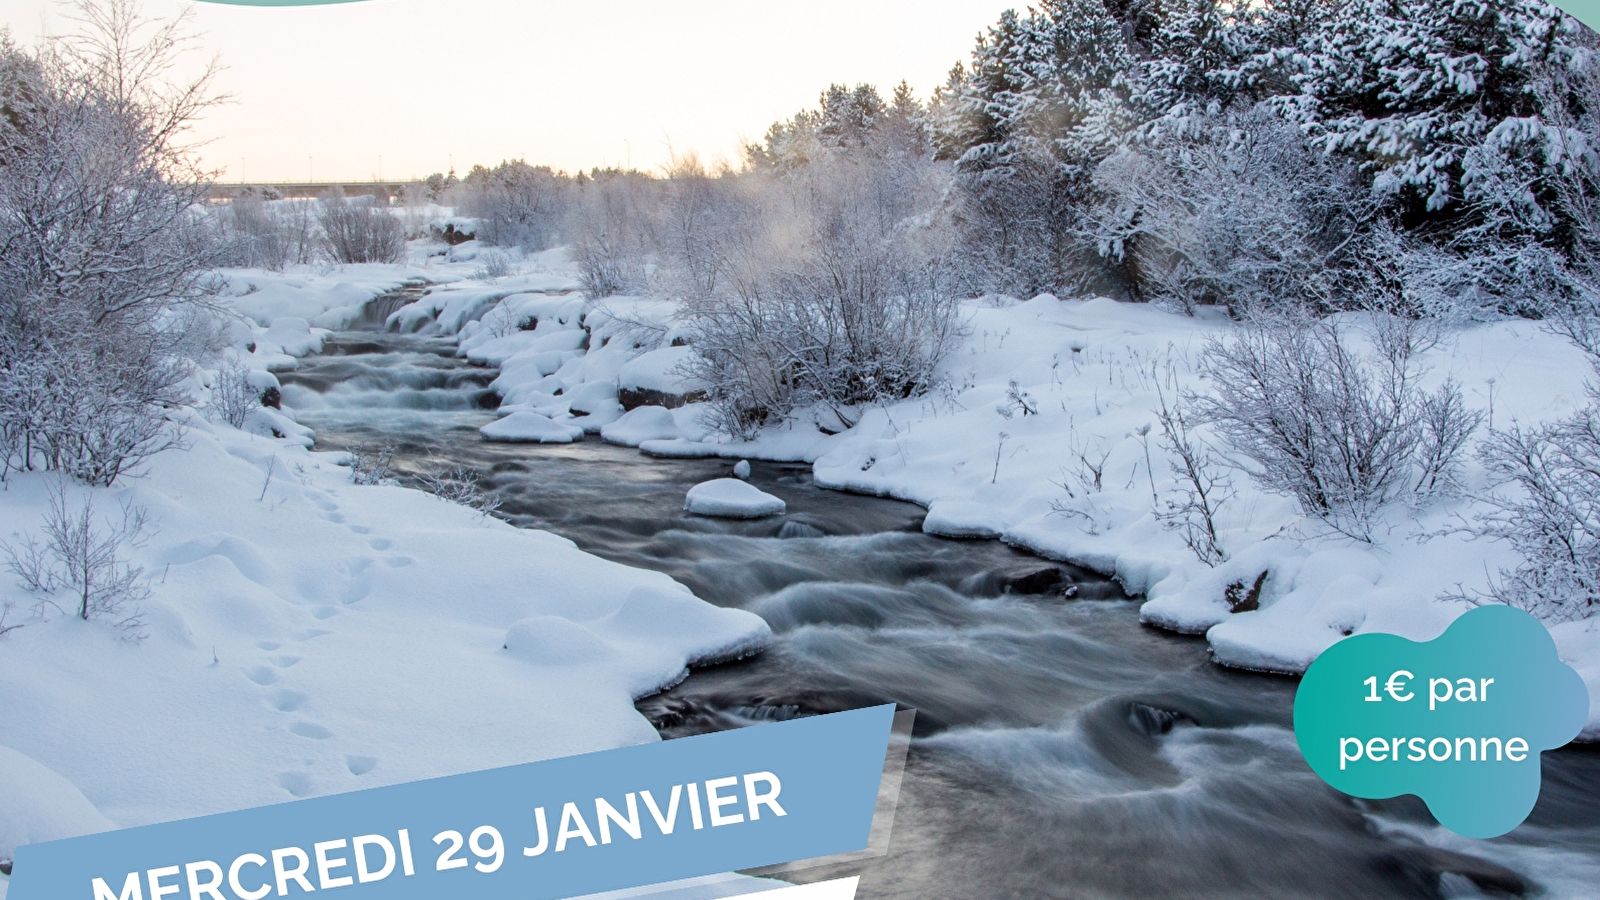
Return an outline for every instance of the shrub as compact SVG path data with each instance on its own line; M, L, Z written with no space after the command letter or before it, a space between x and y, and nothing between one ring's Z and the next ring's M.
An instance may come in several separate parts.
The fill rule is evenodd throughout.
M30 54L0 38L0 248L0 444L0 478L11 469L54 468L96 484L108 484L131 466L177 441L165 410L185 400L179 385L187 371L177 356L192 349L194 338L183 333L214 288L207 271L215 260L212 235L194 209L207 187L179 142L184 127L207 102L210 70L188 85L168 85L156 79L171 66L183 41L183 18L157 27L139 17L130 0L79 4L74 15L87 31Z
M540 251L551 247L559 235L569 208L572 185L570 179L546 167L536 167L518 160L503 162L492 169L476 165L453 191L462 214L479 219L477 237L485 242L505 246L518 246L531 251Z
M1509 604L1549 620L1583 619L1600 613L1600 412L1592 405L1572 418L1538 428L1498 431L1479 449L1480 458L1489 471L1520 491L1511 496L1495 492L1487 498L1495 510L1479 518L1479 534L1509 542L1524 559L1515 569L1504 570L1488 595L1497 602Z
M1250 472L1266 489L1294 496L1305 514L1316 517L1349 536L1369 540L1373 516L1382 505L1406 496L1419 497L1449 487L1460 452L1482 417L1467 410L1453 381L1428 394L1416 384L1421 373L1415 359L1419 344L1417 324L1376 312L1372 353L1356 352L1338 321L1300 316L1253 317L1234 338L1214 340L1205 350L1200 366L1216 393L1189 398L1200 418L1213 423L1230 449L1251 462Z
M257 267L279 271L291 264L311 264L325 252L319 229L317 203L307 200L282 200L266 201L252 190L246 190L212 215L220 244L218 264L237 267Z
M397 450L391 443L376 449L364 446L357 446L348 451L353 483L365 486L396 483L391 476L391 466Z
M219 369L211 388L209 401L206 408L208 414L237 428L244 428L250 410L261 406L261 394L251 385L249 369L235 362Z
M6 554L9 569L20 577L27 590L47 594L69 591L76 607L73 614L84 620L104 618L135 635L144 623L138 606L151 592L140 582L144 569L127 565L119 556L122 544L139 545L145 537L148 522L144 511L130 504L122 505L120 519L107 518L96 523L93 499L86 494L76 508L69 503L65 486L59 485L51 496L44 522L44 543L29 535L19 547L0 542L0 551Z
M722 430L745 436L801 407L821 403L845 428L854 423L863 404L901 400L933 387L939 362L958 342L963 330L947 245L919 211L930 208L942 182L898 156L828 148L824 145L800 164L773 167L730 181L711 179L715 207L699 214L692 227L676 228L674 255L676 271L698 273L683 286L697 289L684 302L684 320L699 359L691 372L705 383Z
M423 489L450 502L470 507L485 516L491 515L499 508L501 500L492 493L484 491L477 472L461 465L451 467L437 466L416 476Z
M405 251L405 231L403 223L391 213L385 201L369 195L348 200L338 188L322 196L319 219L328 251L336 261L345 264L368 263L396 263L403 260Z
M1119 151L1096 167L1093 183L1099 200L1088 209L1091 235L1101 253L1126 264L1142 297L1172 304L1192 313L1198 305L1226 305L1234 311L1274 308L1290 301L1324 312L1348 307L1348 298L1364 296L1362 253L1365 227L1374 207L1354 164L1307 147L1299 130L1264 107L1195 122L1183 137Z
M1171 473L1178 482L1179 499L1167 501L1163 510L1159 505L1154 514L1163 527L1178 532L1197 559L1210 567L1227 560L1227 554L1221 545L1217 519L1221 508L1234 498L1233 484L1207 445L1194 432L1193 423L1179 402L1170 403L1162 392L1157 415L1161 430L1160 444L1169 454ZM1152 494L1156 493L1152 474ZM1142 439L1148 431L1141 431Z
M646 263L654 237L649 219L656 211L658 188L652 179L635 172L602 171L579 179L576 204L573 212L574 252L585 293L592 299L642 292L646 286Z

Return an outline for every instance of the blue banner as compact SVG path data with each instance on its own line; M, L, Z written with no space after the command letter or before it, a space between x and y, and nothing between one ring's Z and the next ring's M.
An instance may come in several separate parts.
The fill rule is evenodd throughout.
M866 849L895 711L889 705L712 734L21 847L17 851L8 900L262 900L331 891L348 900L400 900L470 895L479 900L551 900Z

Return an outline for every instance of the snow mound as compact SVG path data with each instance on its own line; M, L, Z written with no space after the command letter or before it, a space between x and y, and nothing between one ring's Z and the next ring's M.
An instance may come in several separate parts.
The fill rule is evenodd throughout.
M747 612L713 607L680 588L635 588L614 613L581 624L559 616L538 616L518 621L506 634L504 648L513 656L532 665L562 667L599 660L621 680L635 698L659 692L683 681L691 665L708 664L743 657L764 649L771 642L772 632L764 620Z
M746 460L741 460L734 466L734 476L740 479L744 480L749 478L752 470L750 463Z
M672 411L660 406L642 406L628 412L601 430L602 437L607 442L635 447L649 440L672 440L680 438L681 434Z
M695 356L693 349L688 346L662 348L645 353L631 360L621 367L618 373L620 387L625 390L646 390L675 395L687 394L702 387L698 382L683 375L684 368Z
M17 846L78 836L110 830L116 827L100 813L71 782L51 769L8 747L0 744L0 860L11 860Z
M480 428L480 433L489 440L511 442L570 443L582 436L583 428L555 421L548 417L531 411L520 411Z
M728 518L755 518L784 513L786 509L786 502L733 477L701 483L687 493L685 509L695 514Z
M925 533L946 537L961 538L993 539L1001 536L1006 530L1004 519L992 507L976 502L941 500L930 505L922 527Z

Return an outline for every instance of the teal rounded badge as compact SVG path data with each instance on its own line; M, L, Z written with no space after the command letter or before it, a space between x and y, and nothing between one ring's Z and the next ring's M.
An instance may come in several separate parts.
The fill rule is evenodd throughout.
M1347 638L1322 653L1306 672L1295 697L1294 724L1299 747L1314 772L1336 789L1356 797L1381 800L1408 793L1420 797L1443 826L1463 836L1486 839L1510 832L1530 815L1540 791L1540 752L1562 747L1578 735L1588 718L1589 698L1583 679L1560 659L1548 630L1533 616L1508 606L1483 606L1462 615L1436 640L1418 643L1391 634L1366 634Z

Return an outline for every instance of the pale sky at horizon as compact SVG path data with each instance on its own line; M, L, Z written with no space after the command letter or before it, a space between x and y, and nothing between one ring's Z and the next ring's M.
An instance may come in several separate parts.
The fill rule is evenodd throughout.
M208 141L200 156L227 181L252 181L350 180L401 179L515 157L572 171L611 164L657 169L672 149L736 161L741 141L758 139L771 122L813 105L828 83L875 83L885 92L903 78L925 99L955 63L966 59L979 32L1019 3L1000 0L817 0L804 4L723 0L369 0L332 6L268 8L193 3L204 55L217 54L225 67L218 84L235 102L209 112L196 133ZM69 30L53 0L0 0L0 21L19 43L31 44L44 29ZM168 17L185 5L174 0L144 0L147 14Z

